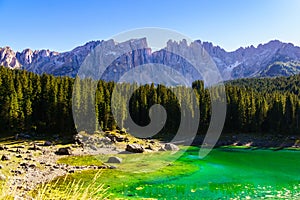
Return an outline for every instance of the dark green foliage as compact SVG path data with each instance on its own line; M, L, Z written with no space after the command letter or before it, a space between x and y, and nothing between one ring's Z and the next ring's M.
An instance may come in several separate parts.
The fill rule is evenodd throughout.
M72 118L72 87L74 80L68 77L61 77L57 78L50 75L45 75L40 76L29 72L17 70L11 70L4 67L0 67L0 125L0 132L10 133L31 132L62 134L75 132L74 125Z
M120 91L112 108L111 101L112 93L116 83L100 81L96 82L90 79L83 80L66 77L55 77L51 75L38 75L24 71L10 69L1 67L0 72L0 129L2 133L36 132L46 134L57 134L68 135L76 133L76 129L91 132L101 129L107 130L127 128L129 115L135 123L143 127L150 123L149 111L152 105L159 104L165 108L168 116L166 123L157 136L162 137L175 135L184 116L194 116L193 105L199 104L200 110L199 133L205 133L209 125L211 114L210 92L204 85L202 81L195 81L192 86L197 98L197 102L193 102L186 88L182 87L169 88L162 85L149 85L139 86L135 84L122 84L118 85ZM299 97L300 83L300 75L286 78L260 79L245 79L233 81L226 83L227 111L225 126L223 132L228 133L236 132L251 133L298 134L300 130L300 101ZM129 97L130 90L134 92L129 101L129 110L127 110L125 102L120 100ZM80 116L87 120L73 122L73 114ZM120 108L115 119L112 113L116 108ZM90 117L89 111L95 109L96 116ZM181 113L180 104L187 108L185 112ZM218 96L218 91L214 90L211 94ZM93 102L96 104L90 104L86 102Z

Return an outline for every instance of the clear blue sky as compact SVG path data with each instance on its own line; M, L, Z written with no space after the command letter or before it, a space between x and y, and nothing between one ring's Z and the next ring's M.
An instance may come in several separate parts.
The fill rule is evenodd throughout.
M129 29L148 27L160 27L176 30L193 39L199 39L203 41L210 41L228 50L233 50L241 46L255 45L275 39L293 43L300 46L300 0L176 0L71 0L0 0L1 25L0 30L0 46L10 46L15 50L21 50L25 48L40 49L47 49L59 51L66 51L92 40L101 40Z

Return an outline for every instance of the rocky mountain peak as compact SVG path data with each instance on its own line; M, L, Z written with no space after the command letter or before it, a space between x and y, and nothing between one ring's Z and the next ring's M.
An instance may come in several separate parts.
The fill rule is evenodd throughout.
M7 46L3 48L0 48L0 65L1 65L14 69L18 69L22 66L21 65L19 62L16 57L16 53L9 47Z
M59 76L75 76L80 66L88 54L99 45L101 44L107 54L113 56L125 51L127 52L119 58L112 64L111 69L113 73L107 72L105 76L106 81L112 77L112 80L125 72L136 66L153 62L170 66L177 70L186 71L190 71L191 67L181 59L176 57L175 60L170 53L168 53L164 50L179 52L183 55L194 55L197 51L199 54L199 44L206 50L216 64L222 75L225 80L248 77L272 75L291 75L300 72L299 65L294 63L300 63L300 48L290 43L284 43L277 40L273 40L265 44L261 44L256 47L252 45L244 48L242 47L234 51L229 52L218 46L214 46L212 42L203 42L197 40L188 44L187 40L175 41L169 40L166 44L166 48L152 52L148 46L146 37L145 38L133 39L123 42L117 42L113 40L101 41L92 41L77 47L70 51L60 53L48 50L36 50L26 49L21 52L16 53L9 47L0 48L0 64L13 69L21 68L36 73L47 73ZM277 74L276 69L280 69ZM290 73L281 73L287 71ZM272 73L268 72L272 69Z

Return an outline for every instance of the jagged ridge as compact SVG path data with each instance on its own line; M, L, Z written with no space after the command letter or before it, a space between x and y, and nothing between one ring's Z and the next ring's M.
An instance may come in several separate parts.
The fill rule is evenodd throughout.
M140 49L135 52L130 52L120 57L110 67L111 71L107 71L104 77L107 80L114 80L120 77L123 72L137 66L148 63L158 63L171 66L171 67L182 70L183 72L187 71L191 72L191 68L186 62L181 59L176 64L172 59L163 49L152 53L148 46L145 38L141 39L133 39L123 43L117 43L112 40L104 41L91 41L70 51L61 53L48 50L36 50L26 49L21 52L16 53L9 47L0 48L0 64L13 69L23 69L40 74L45 73L52 74L56 76L69 76L74 77L85 58L97 45L102 44L106 46L110 53L114 53L114 50L119 49L127 45L130 47L137 44ZM300 59L300 48L290 43L285 43L275 40L269 42L265 44L261 44L256 47L252 46L244 48L240 48L235 51L228 52L218 46L215 46L211 43L196 40L194 43L198 43L202 45L215 62L223 77L226 80L251 77L278 76L288 76L300 73L299 65ZM193 53L193 45L188 45L183 42L168 41L167 47L171 47L176 45L176 48L181 48L187 53ZM190 76L191 80L199 77Z

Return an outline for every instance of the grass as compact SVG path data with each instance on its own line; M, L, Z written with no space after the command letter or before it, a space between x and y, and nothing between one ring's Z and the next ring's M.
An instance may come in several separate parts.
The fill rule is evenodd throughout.
M17 189L16 187L10 188L10 185L5 181L0 181L0 192L1 190L0 199L3 200L14 200L15 194L17 194Z
M96 158L99 156L87 155L89 156L70 156L64 157L58 160L57 163L60 164L66 164L74 166L78 166L95 165L103 165L103 163L100 159Z
M104 184L100 183L101 171L98 171L87 183L80 179L74 179L70 180L69 176L65 176L62 180L61 178L51 182L43 184L30 194L36 200L42 200L46 199L57 200L83 200L87 199L94 200L103 199L107 199L108 197L107 189L104 188Z

